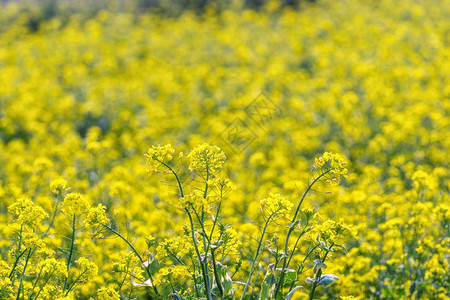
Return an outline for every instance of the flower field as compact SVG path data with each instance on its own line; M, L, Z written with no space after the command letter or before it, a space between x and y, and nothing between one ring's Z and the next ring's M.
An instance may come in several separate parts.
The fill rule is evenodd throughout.
M88 16L77 12L65 18L57 16L34 25L29 21L34 11L25 9L15 2L0 4L0 299L385 299L450 299L450 193L449 151L450 147L450 2L446 0L365 1L355 0L332 1L320 0L292 9L271 1L260 9L207 9L202 15L187 11L174 18L150 12L139 14L102 10Z

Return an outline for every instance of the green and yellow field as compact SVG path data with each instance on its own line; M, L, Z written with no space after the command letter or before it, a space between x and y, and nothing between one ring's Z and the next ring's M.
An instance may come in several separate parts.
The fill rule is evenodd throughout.
M449 155L450 141L450 2L446 0L318 1L294 10L272 2L258 10L208 10L200 15L187 11L175 18L152 13L135 14L102 10L90 17L78 14L64 18L56 16L30 30L30 14L15 3L0 5L0 299L242 299L338 299L450 299L449 257L450 189Z

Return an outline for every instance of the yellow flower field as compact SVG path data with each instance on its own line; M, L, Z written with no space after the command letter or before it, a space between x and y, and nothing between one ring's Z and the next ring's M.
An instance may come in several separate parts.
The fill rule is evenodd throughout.
M297 11L273 1L258 10L208 8L202 15L186 11L177 18L153 13L135 14L104 9L90 16L75 13L66 18L55 16L32 30L29 12L15 2L0 4L0 299L382 299L450 299L450 210L450 2L446 0L365 1L357 0L303 2Z

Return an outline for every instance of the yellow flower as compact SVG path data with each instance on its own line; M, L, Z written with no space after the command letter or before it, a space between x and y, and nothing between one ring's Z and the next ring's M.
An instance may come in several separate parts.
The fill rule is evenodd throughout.
M431 191L435 191L438 187L438 183L434 177L426 172L421 170L417 170L412 176L412 178L414 186L417 190L422 190L426 188L430 190Z
M85 226L89 228L100 225L105 225L109 223L110 221L105 212L106 207L101 204L99 204L95 207L91 207L88 211L87 215L84 221Z
M156 285L160 285L166 282L171 282L172 284L176 282L182 282L191 276L186 266L179 265L175 265L177 266L164 267L159 270L158 274L156 274L154 281L155 286Z
M216 173L221 170L225 162L226 158L225 154L219 147L210 145L206 143L196 147L189 153L188 157L190 161L189 169L196 172L197 174L201 174L206 176L207 173L211 175Z
M74 215L78 215L85 212L89 207L89 203L81 194L77 193L70 193L65 196L65 197L62 204L62 209L66 214L70 216Z
M273 220L281 220L284 219L285 221L293 206L293 204L284 197L279 194L270 193L269 197L264 199L260 200L261 211L266 218L270 218Z
M114 289L106 287L101 287L97 292L97 294L98 300L116 300L120 299L120 296Z
M57 179L55 179L50 182L50 188L53 194L62 194L64 190L65 190L67 186L67 182L65 179L59 178Z
M173 158L173 153L174 155L175 149L169 144L168 144L164 146L157 145L159 146L153 146L148 150L148 154L145 155L147 159L147 165L149 168L149 172L156 172L161 165L169 165Z
M42 208L29 199L21 198L16 200L13 204L11 204L8 208L13 217L13 221L20 224L24 224L28 225L32 227L36 226L40 224L42 220L48 216Z
M357 234L355 229L354 229L349 225L343 222L342 218L337 222L333 220L328 219L324 223L320 224L314 228L313 233L319 235L321 240L325 241L329 247L332 244L343 244L345 240L355 238Z
M22 242L25 248L31 249L38 248L44 248L45 246L45 244L43 240L34 233L30 232L24 232L22 235Z
M183 198L180 199L180 203L179 208L182 209L187 208L192 209L198 212L202 210L202 209L207 213L211 212L210 211L209 195L206 199L202 196L204 196L203 192L199 190L193 190L191 193L185 194Z
M345 167L346 164L343 158L338 154L331 153L326 151L321 157L315 159L315 162L313 166L313 170L322 170L322 174L327 173L325 177L325 181L333 185L339 185L341 176L346 177L348 171Z
M80 281L83 282L92 278L97 275L98 271L98 268L95 263L83 257L80 257L76 262L78 266L78 276L80 276Z
M48 258L38 263L38 269L42 271L41 272L42 276L48 276L46 275L62 278L64 278L68 276L67 272L67 268L65 264L65 263L58 261L54 258Z
M11 299L15 299L14 293L14 289L11 281L9 277L1 277L0 275L0 299L4 299L7 300Z
M166 257L170 257L175 256L181 258L193 252L194 249L189 237L175 237L173 238L165 239L164 241L160 242L156 249L156 256L159 261L161 261Z

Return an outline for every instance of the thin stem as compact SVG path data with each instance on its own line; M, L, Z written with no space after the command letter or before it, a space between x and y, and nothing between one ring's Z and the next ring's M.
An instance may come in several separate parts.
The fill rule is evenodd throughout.
M51 221L46 230L42 235L41 237L42 239L46 236L48 232L53 226L55 218L57 214L58 206L61 200L61 196L58 192L57 201L55 208L53 212Z
M207 281L210 286L211 286L210 282L209 271L207 267L208 265L208 255L207 257L209 245L211 243L209 239L207 242L207 235L204 226L204 219L205 215L204 211L204 207L202 204L201 221L201 227L204 234L202 237L204 247L205 255L205 259L204 263L206 267L205 268L206 273L205 271ZM208 161L205 156L206 168L206 173L205 188L203 196L204 199L206 199L208 190L208 188L209 172Z
M71 245L69 254L67 262L67 275L64 282L63 292L65 291L67 287L67 283L70 269L73 252L75 240L75 233L76 229L75 228L76 220L76 216L74 213L73 217L72 228Z
M210 235L209 240L208 246L206 252L208 252L211 245L212 237L214 231L218 218L218 217L220 210L222 202L222 198L219 202L218 206L214 220Z
M42 266L37 276L34 284L33 285L32 292L30 294L28 299L32 299L31 298L33 295L35 289L37 285L43 270L43 268ZM36 298L37 300L37 297Z
M190 222L192 238L194 244L194 248L196 252L201 267L205 288L206 295L208 300L212 300L212 298L209 283L206 276L206 270L207 266L203 261L199 252L197 244L195 237L192 216L188 208L185 208L186 213L187 212Z
M118 287L118 292L120 292L121 291L123 286L128 274L127 275L129 266L128 263L126 267L124 274L125 272L125 275L123 279L120 283Z
M26 249L22 251L18 256L15 261L13 265L13 267L8 277L11 279L12 276L14 271L18 264L20 257L22 257L23 254L26 254L24 253L28 250Z
M46 280L42 286L40 286L39 290L35 298L37 300L39 296L39 295L42 290L46 285L50 279L55 270L53 270L48 276ZM30 300L31 298L31 294L29 298Z
M25 262L24 268L23 268L21 277L20 282L16 299L17 300L20 298L20 294L22 290L23 283L23 279L27 266L29 259L31 255L30 256L32 249L31 251L31 247L28 251L28 253Z
M77 282L78 282L79 278L87 272L86 269L84 272L80 273L71 285L69 285L69 286L66 292L65 292L64 296L67 296L74 287Z
M305 230L301 232L297 239L293 248L293 250L294 252L296 248L299 241L303 235L306 231ZM293 256L294 255L290 255L289 258L288 262L287 263L285 268L288 268L290 263Z
M320 244L318 244L311 248L305 257L302 262L297 269L297 274L301 274L302 273L304 268L304 264L309 256ZM292 282L290 287L289 292L293 289L294 285L295 282Z
M155 158L154 159L163 165L167 168L168 168L171 173L175 176L179 189L181 198L185 197L184 196L184 195L181 183L177 174L169 165Z
M291 223L295 222L301 206L307 194L314 184L322 177L326 174L332 170L330 169L321 174L310 183L303 194L298 204L294 215L292 219ZM283 261L283 265L279 280L276 286L275 293L274 295L276 299L276 297L280 290L284 277L287 261L287 256L286 256L285 256ZM288 251L289 241L290 236L294 229L294 225L293 227L289 228L289 230L286 237L285 244L284 253L287 255Z
M317 273L317 276L313 276L315 277L315 280L311 289L310 295L309 296L309 300L311 300L314 298L314 294L317 287L317 285L320 280L322 272L322 269L319 269ZM332 243L326 252L322 260L322 262L323 264L330 250L334 245L334 243Z
M148 275L152 285L152 287L156 295L159 297L159 294L157 289L156 286L153 285L153 278L149 269L149 266L146 266L144 261L142 257L132 244L124 237L118 232L109 226L108 226L104 224L100 224L103 226L107 229L109 230L124 241L132 250L138 258L142 264L145 270Z
M196 282L196 272L195 263L191 255L191 259L193 267L194 268L192 276L193 276L194 288L197 300L200 297L199 294Z
M222 299L224 298L224 293L221 282L219 275L217 271L217 269L215 257L214 250L211 251L211 252L213 264L214 275L215 279L217 285Z
M272 216L270 216L267 220L264 226L262 234L259 242L258 245L254 258L253 258L250 271L249 276L244 288L243 293L240 299L243 300L249 286L253 272L255 263L259 253L263 240L266 230Z

